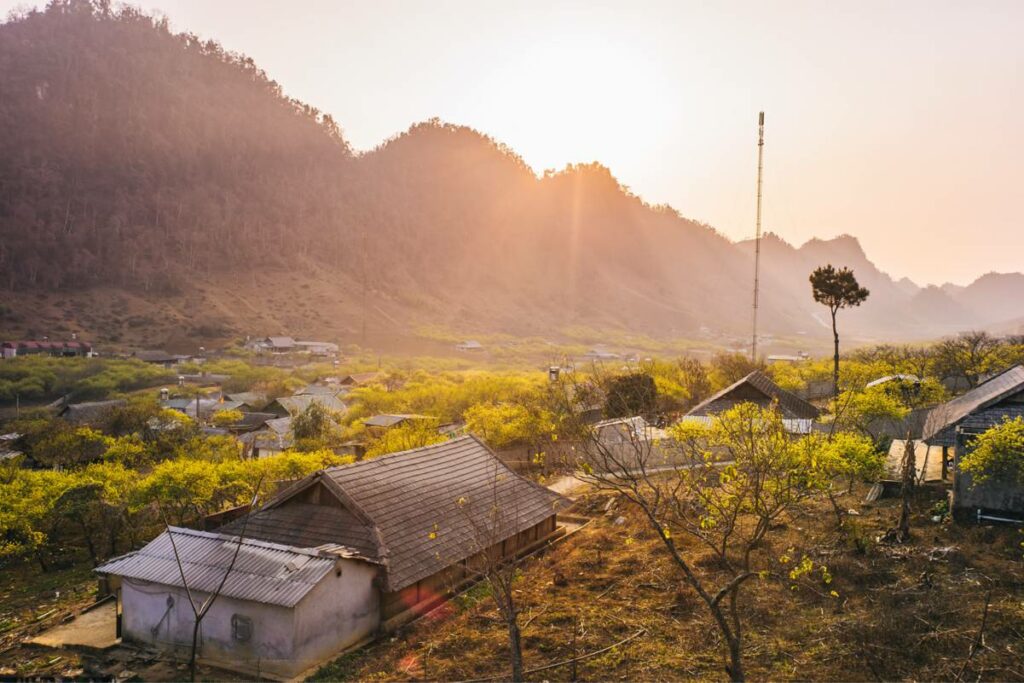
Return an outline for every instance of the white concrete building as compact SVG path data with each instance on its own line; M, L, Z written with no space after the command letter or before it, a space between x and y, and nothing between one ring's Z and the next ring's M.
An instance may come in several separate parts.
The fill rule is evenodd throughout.
M113 577L122 613L121 635L125 640L148 644L186 656L190 651L194 616L171 543L173 536L194 601L201 605L228 574L224 587L200 625L201 659L236 670L290 676L312 666L375 631L378 623L378 595L367 589L376 573L375 561L348 552L308 550L250 539L239 542L236 536L173 527L140 550L118 558L97 569ZM226 572L237 549L238 557L232 570Z

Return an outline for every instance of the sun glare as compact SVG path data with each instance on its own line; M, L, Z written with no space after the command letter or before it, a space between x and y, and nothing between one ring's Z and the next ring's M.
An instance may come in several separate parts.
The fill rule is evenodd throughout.
M629 50L616 43L603 43L599 36L577 35L527 44L494 74L492 82L499 83L506 96L500 104L507 109L500 115L509 129L509 141L538 172L548 168L560 168L567 163L599 160L612 165L618 157L634 153L636 141L629 131L638 128L668 134L678 109L676 92L662 65L634 46ZM496 106L493 101L483 106Z

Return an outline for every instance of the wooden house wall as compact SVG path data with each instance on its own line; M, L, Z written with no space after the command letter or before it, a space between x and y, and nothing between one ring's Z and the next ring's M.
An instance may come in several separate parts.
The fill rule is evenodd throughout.
M472 569L481 567L481 560L472 558L466 558L399 591L382 593L380 604L382 623L420 604L446 595L468 578L472 578L475 573ZM556 526L556 516L552 515L541 522L521 532L492 546L487 552L495 557L510 559L522 550L554 533Z

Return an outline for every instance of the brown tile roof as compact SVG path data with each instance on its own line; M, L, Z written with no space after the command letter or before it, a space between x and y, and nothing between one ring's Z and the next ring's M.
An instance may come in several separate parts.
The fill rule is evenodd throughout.
M488 537L501 540L532 527L568 506L567 499L512 472L475 436L465 436L439 444L392 454L316 473L284 492L269 507L285 507L288 499L319 481L332 491L362 524L373 531L378 543L377 551L386 568L386 590L397 591L475 554L479 549L479 525L496 505L499 511L498 529L488 529Z
M329 506L306 503L293 503L282 506L262 509L252 514L246 523L241 517L218 529L219 534L240 534L245 523L245 537L299 548L315 548L321 546L343 546L362 558L373 560L378 559L378 545L372 529L364 524L348 510Z
M688 416L702 416L713 415L726 410L739 403L748 402L762 403L762 400L755 400L742 395L742 389L752 388L763 397L763 403L777 401L779 410L785 418L814 419L820 415L818 409L794 394L783 389L762 371L754 371L696 406L687 413Z
M428 416L413 414L383 414L372 416L363 420L364 425L370 427L391 427L396 426L408 421L437 419Z
M290 417L295 417L303 412L313 403L317 403L329 410L343 412L347 410L346 404L334 396L326 395L299 395L287 397L280 397L265 408L269 412L276 412L275 405L280 406Z
M345 385L360 385L369 383L375 380L383 374L377 371L372 372L356 373L348 375L340 380L340 384Z
M57 415L71 422L79 424L90 424L98 422L106 418L112 410L126 406L127 402L122 399L78 403L65 405Z

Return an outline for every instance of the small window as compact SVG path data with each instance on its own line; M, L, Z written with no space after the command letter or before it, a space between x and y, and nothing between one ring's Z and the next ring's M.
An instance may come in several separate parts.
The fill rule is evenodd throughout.
M243 642L247 642L251 640L253 631L253 624L251 618L238 614L234 614L231 619L232 631L232 638L237 641Z

